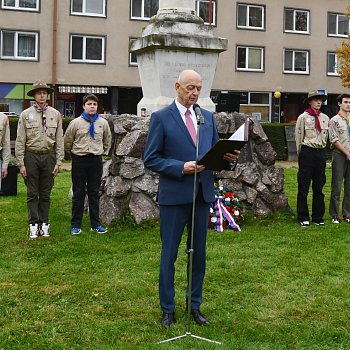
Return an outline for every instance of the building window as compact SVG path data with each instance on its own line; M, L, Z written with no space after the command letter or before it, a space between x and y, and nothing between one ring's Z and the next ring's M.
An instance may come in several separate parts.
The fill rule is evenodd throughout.
M105 63L105 37L75 35L71 35L70 40L70 62L96 63Z
M26 11L39 11L39 0L1 0L1 5L2 9L12 9Z
M205 24L210 25L208 24L215 25L216 25L216 0L212 0L212 7L210 10L210 1L208 0L197 0L196 3L196 14L203 19Z
M264 48L260 47L251 47L237 46L237 50L236 61L237 63L236 68L237 70L252 71L262 72L264 68L264 64L263 60L264 56Z
M237 28L247 29L260 30L265 30L265 6L254 5L242 4L237 4Z
M309 11L296 9L286 8L284 12L284 28L285 32L298 33L307 34L310 32L309 29Z
M309 51L301 50L284 49L284 60L283 71L284 73L303 74L309 74Z
M159 8L159 0L131 0L131 17L132 19L136 19L149 20L152 16L156 14Z
M271 104L271 94L266 92L242 92L240 98L241 103L240 106L240 112L250 116L253 120L261 122L270 122Z
M135 66L139 65L137 63L137 57L135 53L129 52L129 65L131 66ZM138 39L136 38L129 38L129 48L131 47L132 43L136 40Z
M38 60L38 43L39 37L38 33L32 32L15 31L5 30L1 30L1 58L4 59L27 60L33 61Z
M347 36L349 32L349 20L344 14L328 13L328 35L330 36L334 36L347 37Z
M328 52L327 55L327 75L334 76L339 76L339 74L337 71L337 69L339 64L338 57L335 52Z
M71 14L77 15L94 16L100 16L104 17L106 15L105 10L106 12L106 0L71 0Z

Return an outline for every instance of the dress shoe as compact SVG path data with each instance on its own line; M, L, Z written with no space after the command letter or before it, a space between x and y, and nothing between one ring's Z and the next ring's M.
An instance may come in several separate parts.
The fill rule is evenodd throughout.
M191 315L192 315L195 321L198 325L209 325L209 322L201 312L199 309L192 309L191 311Z
M165 328L169 328L172 324L176 322L175 319L175 313L167 313L163 312L162 316L161 323Z

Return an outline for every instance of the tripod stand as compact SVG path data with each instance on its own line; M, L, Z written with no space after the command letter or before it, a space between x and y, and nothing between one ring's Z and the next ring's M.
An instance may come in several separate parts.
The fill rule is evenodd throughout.
M194 237L195 215L196 204L197 182L197 168L195 167L194 175L193 188L193 194L192 211L191 222L190 243L190 247L187 252L189 261L188 266L188 289L187 312L187 317L186 332L179 336L160 341L159 344L168 342L173 341L184 338L189 336L190 337L217 344L220 345L223 343L217 341L195 335L191 333L190 322L191 324L191 314L192 292L193 266L193 256L194 252L193 245ZM200 126L202 124L204 124L204 119L201 114L200 109L198 105L193 105L196 114L197 122L197 132L196 151L196 155L195 160L197 165L198 159L199 148Z

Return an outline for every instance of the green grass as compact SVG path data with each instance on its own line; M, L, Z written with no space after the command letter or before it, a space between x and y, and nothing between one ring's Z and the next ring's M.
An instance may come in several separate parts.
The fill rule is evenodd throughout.
M242 232L225 231L222 235L210 231L208 238L207 268L202 309L212 324L204 328L191 323L191 330L193 334L223 342L222 347L189 337L170 343L158 345L158 341L185 333L185 274L186 260L183 241L179 251L176 280L177 322L168 332L160 327L160 315L157 286L160 248L158 223L139 225L114 224L107 235L97 235L88 231L88 219L84 218L83 235L70 237L70 200L68 196L70 172L60 172L52 194L51 223L53 233L51 239L27 240L27 216L24 184L20 178L18 197L0 197L0 349L240 349L245 350L318 349L350 349L350 294L349 287L350 265L348 261L350 238L348 224L332 225L327 214L325 227L300 228L292 214L280 213L264 219L247 218L242 225ZM296 167L285 170L285 190L294 211L296 192ZM327 168L326 203L328 208L330 173Z

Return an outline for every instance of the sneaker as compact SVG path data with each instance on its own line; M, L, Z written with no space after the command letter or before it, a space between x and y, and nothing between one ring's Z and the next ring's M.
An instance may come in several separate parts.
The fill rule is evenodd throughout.
M108 231L108 230L105 226L101 225L97 226L95 228L91 228L91 231L94 231L101 234L109 232Z
M315 225L320 226L324 226L325 224L323 220L319 222L313 222Z
M350 216L348 216L344 215L343 218L343 220L347 222L348 223L350 223Z
M34 239L38 238L38 234L39 232L38 228L38 224L29 224L29 228L28 230L29 234L29 238L30 240L34 240Z
M50 224L43 223L41 226L40 231L40 235L44 237L50 237L50 232L49 227L50 229Z
M302 227L306 227L310 226L310 222L306 220L307 221L299 221L300 226Z
M71 230L71 235L79 235L81 233L81 229L78 227L72 227Z
M332 217L332 223L335 224L339 224L340 222L340 218L335 216L336 217Z

